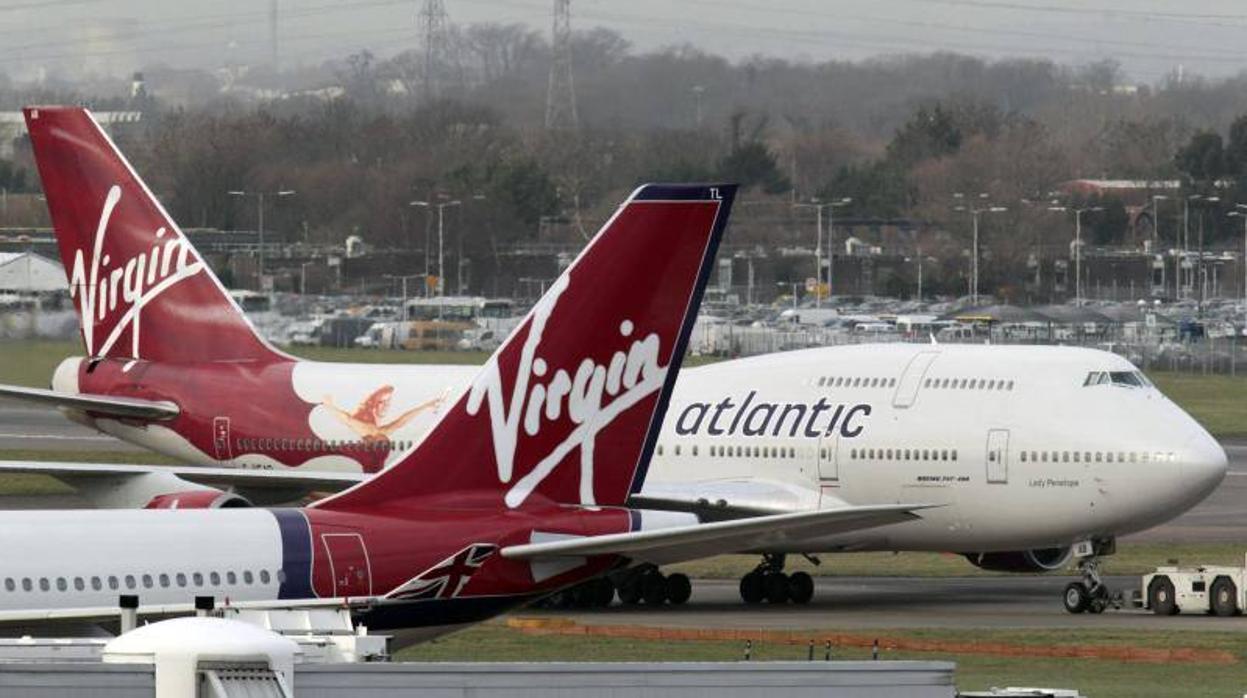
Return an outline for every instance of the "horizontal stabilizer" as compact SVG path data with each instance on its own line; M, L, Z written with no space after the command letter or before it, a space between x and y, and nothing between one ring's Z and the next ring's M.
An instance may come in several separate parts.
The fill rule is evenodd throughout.
M638 561L663 565L720 554L744 552L759 549L788 547L792 543L917 519L917 511L934 505L897 505L864 506L774 515L667 528L516 545L503 548L500 553L505 559L538 560L551 558L616 554Z
M297 489L324 491L337 491L368 479L368 474L357 472L284 470L269 470L190 466L172 466L129 464L109 464L29 461L0 461L0 473L40 474L50 476L72 485L77 481L102 478L139 477L153 472L170 474L194 483L234 490Z
M164 401L155 401L131 398L66 393L50 390L8 385L0 385L0 398L7 398L57 407L83 410L91 413L121 418L156 420L166 420L176 418L181 411L175 403Z

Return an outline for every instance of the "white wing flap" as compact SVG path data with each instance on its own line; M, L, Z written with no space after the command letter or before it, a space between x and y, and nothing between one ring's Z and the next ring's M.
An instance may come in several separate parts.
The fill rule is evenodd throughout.
M786 483L751 478L734 480L706 480L691 482L646 483L641 492L629 497L629 506L636 509L646 509L694 513L703 521L714 521L759 516L810 511L819 507L819 493L807 487L799 487Z
M639 561L662 565L720 554L787 546L805 540L903 522L919 518L916 511L934 506L919 504L848 507L836 509L773 515L674 527L511 546L501 549L501 555L510 559L541 560L552 558L615 554Z
M75 409L122 418L158 420L167 420L177 417L180 413L178 406L172 402L66 393L50 390L8 385L0 385L0 397L8 398L57 407Z

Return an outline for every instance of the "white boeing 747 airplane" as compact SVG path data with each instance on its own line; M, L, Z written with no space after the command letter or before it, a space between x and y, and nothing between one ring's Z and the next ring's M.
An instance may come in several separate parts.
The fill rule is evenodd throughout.
M741 551L763 554L763 563L739 585L745 601L807 602L815 591L809 574L784 574L784 555L866 550L957 551L981 567L1019 571L1055 570L1077 555L1085 575L1066 592L1069 610L1101 610L1108 597L1095 569L1098 556L1112 551L1116 537L1172 519L1208 495L1226 473L1226 455L1210 435L1125 360L1107 352L1068 348L898 344L815 349L736 360L682 371L652 453L627 501L631 506L697 514L703 522L880 505L923 504L920 515L886 525L869 524L832 536L813 536L789 528ZM470 385L477 367L326 364L296 360L265 343L114 146L82 110L57 110L30 121L33 144L74 298L83 320L86 357L67 360L56 372L52 391L0 386L0 394L55 405L77 421L190 464L171 468L99 464L0 463L0 470L48 473L69 482L102 507L209 508L287 501L308 492L347 489L405 459L447 407L440 398ZM688 579L655 569L677 558L667 550L633 552L634 573L616 575L621 598L658 603L688 599ZM592 368L519 396L507 413L531 431L573 393L576 406L603 387ZM597 585L580 595L583 601L610 599L610 586Z

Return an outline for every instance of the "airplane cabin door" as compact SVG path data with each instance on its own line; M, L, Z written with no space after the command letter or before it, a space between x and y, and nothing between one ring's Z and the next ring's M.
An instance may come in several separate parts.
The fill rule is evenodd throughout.
M839 477L838 458L837 452L839 439L838 434L824 435L818 439L816 455L820 482L826 484L838 484Z
M992 429L988 433L986 452L986 479L988 483L1003 484L1008 483L1008 465L1009 451L1008 447L1009 431L1002 429Z
M370 565L364 541L361 535L354 533L335 533L321 535L322 544L329 560L333 583L333 593L335 597L360 596L368 596L372 594Z

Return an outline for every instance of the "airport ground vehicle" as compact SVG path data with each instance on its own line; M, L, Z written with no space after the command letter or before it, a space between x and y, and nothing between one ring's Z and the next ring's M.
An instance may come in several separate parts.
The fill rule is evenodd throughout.
M1208 613L1218 616L1238 616L1247 605L1247 555L1244 566L1197 566L1193 567L1163 566L1142 578L1141 590L1138 596L1140 605L1158 615L1175 615L1182 612L1195 613Z
M1183 612L1215 615L1225 617L1240 615L1247 606L1247 555L1244 566L1160 566L1155 571L1142 576L1140 586L1127 593L1110 594L1100 582L1098 571L1091 582L1075 581L1067 585L1063 599L1066 610L1072 613L1099 613L1109 609L1135 608L1149 610L1158 615L1176 615Z

